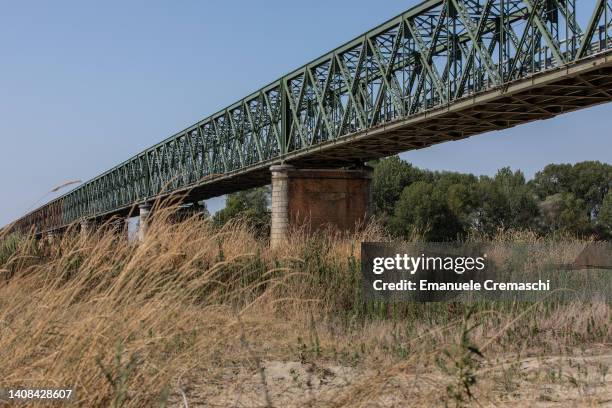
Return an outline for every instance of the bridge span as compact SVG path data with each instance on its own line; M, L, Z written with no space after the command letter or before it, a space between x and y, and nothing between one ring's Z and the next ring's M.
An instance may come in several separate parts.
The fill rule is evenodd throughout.
M289 164L298 169L360 168L366 161L494 130L501 130L535 120L543 119L612 100L612 0L427 0L288 74L216 113L181 131L21 218L14 223L14 229L39 233L61 229L77 221L102 220L115 216L125 217L139 204L145 212L152 201L180 192L186 201L196 201L270 183L272 165ZM589 16L580 22L578 10ZM273 221L276 209L273 196Z

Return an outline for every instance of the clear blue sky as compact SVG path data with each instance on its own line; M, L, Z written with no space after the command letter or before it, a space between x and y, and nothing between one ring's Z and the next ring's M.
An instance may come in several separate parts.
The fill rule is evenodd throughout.
M190 125L327 51L414 5L416 1L331 0L292 1L121 1L0 1L0 181L1 185L0 226L5 224L52 197L46 192L68 180L91 178L173 133ZM420 167L490 174L503 166L521 169L529 176L549 162L610 161L612 149L612 103L545 121L408 153L402 156ZM223 201L217 198L208 206L216 210Z

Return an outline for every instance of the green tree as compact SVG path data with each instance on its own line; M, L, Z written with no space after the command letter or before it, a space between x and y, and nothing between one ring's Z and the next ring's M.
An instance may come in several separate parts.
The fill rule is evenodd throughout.
M597 224L601 234L605 238L612 239L612 193L610 190L604 198L598 216Z
M532 227L539 214L537 200L531 189L527 184L521 171L512 172L510 168L506 167L499 170L494 178L482 176L479 183L479 195L478 199L480 203L475 222L476 229L482 232L490 234L501 228L527 229Z
M373 200L373 210L375 215L386 221L389 217L393 215L396 203L400 197L404 188L412 183L425 177L425 172L404 161L397 156L393 156L388 158L369 163L374 167L372 184Z
M391 220L391 228L395 234L408 238L414 233L428 241L446 241L454 239L465 232L461 222L449 207L447 200L446 193L443 189L424 181L417 181L404 189L396 205L393 218Z
M444 172L437 172L433 174L433 182L440 194L444 194L448 207L455 215L466 227L472 223L473 213L475 208L478 204L477 190L478 178L471 174L466 174L446 171Z
M537 173L530 184L537 195L543 202L547 197L562 193L571 193L577 199L582 200L584 207L582 209L593 225L597 217L604 198L612 185L612 166L607 164L596 161L584 161L574 165L566 164L552 164L548 165L541 171Z
M542 200L549 196L564 192L569 192L573 183L572 165L568 164L548 164L543 170L536 173L534 179L529 182L535 194Z
M466 232L473 228L476 222L479 202L478 201L478 187L476 182L471 184L453 184L448 187L446 194L447 204L449 208L462 225L462 229L466 231Z
M227 195L225 208L217 212L213 218L218 225L222 225L233 219L240 217L245 219L260 232L265 233L269 229L270 221L270 214L268 210L269 194L269 187L260 187Z
M573 170L574 178L570 190L577 198L582 200L586 208L587 215L591 221L595 222L603 202L604 198L612 186L612 166L596 161L587 161L578 163L573 166Z
M566 192L551 195L541 202L539 206L541 213L541 232L546 233L557 231L562 231L580 235L589 232L590 228L589 220L584 210L585 205L583 200L575 197L572 193Z

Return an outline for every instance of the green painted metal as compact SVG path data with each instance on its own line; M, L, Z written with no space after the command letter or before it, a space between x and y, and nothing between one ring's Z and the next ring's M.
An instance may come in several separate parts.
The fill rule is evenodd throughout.
M453 104L456 100L497 88L503 89L513 82L610 49L612 0L592 0L592 16L585 28L576 22L576 3L584 0L432 0L426 1L268 85L228 107L159 143L19 220L22 229L34 226L40 231L66 225L80 219L110 213L117 209L260 163L279 160L308 148L386 123L397 121L435 107Z

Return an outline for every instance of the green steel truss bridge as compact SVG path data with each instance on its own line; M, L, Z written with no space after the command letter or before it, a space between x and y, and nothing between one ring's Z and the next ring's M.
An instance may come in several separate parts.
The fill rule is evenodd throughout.
M189 200L198 200L270 183L270 165L284 162L303 167L346 167L369 160L489 131L502 129L612 100L612 0L428 0L275 81L220 111L183 130L58 198L24 216L14 224L17 229L41 232L62 228L78 220L127 215L135 204L180 192ZM580 22L577 10L588 15Z

